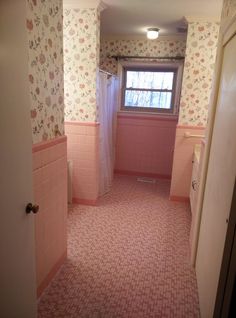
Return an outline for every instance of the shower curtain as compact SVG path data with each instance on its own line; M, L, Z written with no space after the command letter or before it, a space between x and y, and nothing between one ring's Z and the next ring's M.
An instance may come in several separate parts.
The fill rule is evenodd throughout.
M118 81L115 75L108 78L108 74L99 71L99 111L100 133L100 165L99 188L99 195L102 196L110 190L112 184L113 176L115 153L115 144L116 124L116 120L118 101L117 103L118 95Z

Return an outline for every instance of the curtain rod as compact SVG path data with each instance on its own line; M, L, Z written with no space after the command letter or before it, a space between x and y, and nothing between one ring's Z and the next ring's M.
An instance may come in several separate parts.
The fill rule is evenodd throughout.
M101 69L99 69L99 72L101 72L109 76L115 76L115 75L109 72L105 71Z
M116 55L118 56L111 55L113 56L109 56L107 57L113 58L117 60L122 59L129 59L133 58L140 59L160 59L164 60L162 59L171 60L182 60L186 58L182 56L165 57L161 57L145 56L126 56Z

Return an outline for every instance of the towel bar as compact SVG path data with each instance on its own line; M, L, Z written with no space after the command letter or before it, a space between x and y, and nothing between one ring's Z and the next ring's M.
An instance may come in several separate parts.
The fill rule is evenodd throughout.
M190 134L189 132L185 132L184 135L185 138L203 138L206 136L202 135Z

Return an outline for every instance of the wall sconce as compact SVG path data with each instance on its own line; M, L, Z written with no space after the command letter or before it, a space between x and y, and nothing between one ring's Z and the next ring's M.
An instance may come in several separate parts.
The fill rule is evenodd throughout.
M159 29L157 28L148 28L147 31L147 38L153 40L153 39L157 39L159 34Z

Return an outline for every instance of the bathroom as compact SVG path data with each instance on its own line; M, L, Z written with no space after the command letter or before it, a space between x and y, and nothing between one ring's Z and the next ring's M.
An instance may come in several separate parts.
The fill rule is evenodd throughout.
M199 258L197 264L197 276L201 312L203 317L213 310L217 287L213 286L207 304L204 299L204 276L207 272L202 261L206 252L203 248L205 229L199 234L199 226L208 168L207 163L210 156L209 141L212 137L212 127L209 123L214 121L214 111L208 113L209 104L215 104L212 88L220 86L214 80L214 72L218 72L216 60L217 47L222 39L218 38L219 28L233 18L236 12L234 1L224 1L222 19L199 17L199 14L187 16L181 22L186 32L173 35L163 34L161 29L158 40L147 40L145 36L111 35L103 33L100 39L100 26L104 31L103 17L109 10L109 0L106 4L95 1L63 1L44 1L28 0L26 13L24 8L19 9L21 16L26 18L27 33L20 36L28 36L22 55L27 64L28 80L30 100L27 104L30 109L31 127L26 128L31 131L32 145L31 144L33 181L28 201L32 201L39 206L39 211L35 216L29 215L31 227L35 228L30 235L35 236L35 250L36 276L33 270L31 275L36 277L36 283L28 287L35 290L35 284L38 296L42 296L56 274L66 261L68 255L67 244L67 206L68 186L67 182L68 162L71 162L72 198L73 205L88 207L90 213L99 206L100 159L99 94L99 69L111 74L118 88L122 85L121 79L122 65L132 62L127 56L155 57L152 62L174 61L181 71L180 91L177 96L178 106L172 114L139 113L120 109L120 90L117 88L117 117L114 122L115 164L115 178L141 177L144 181L161 180L160 184L170 184L168 200L176 206L189 205L190 190L197 178L192 179L193 163L194 156L199 158L198 191L200 199L195 199L194 208L197 221L192 231L191 256L189 261L195 268L198 239L200 243ZM6 265L8 260L17 257L13 254L15 244L9 239L11 248L5 252ZM206 150L200 153L194 152L196 143ZM11 7L7 13L16 23ZM19 21L15 27L20 30L23 24ZM32 302L35 303L36 294L32 293ZM17 93L17 87L11 84L11 88ZM8 103L10 97L4 95L4 100ZM15 118L14 129L19 129ZM218 278L220 265L215 271ZM10 184L7 193L11 192L12 182ZM22 144L23 138L14 144ZM182 61L175 57L186 57ZM7 89L11 79L5 83ZM212 221L203 218L205 223ZM25 148L25 153L29 155L29 151ZM11 115L6 112L6 119ZM17 299L17 292L12 297ZM4 142L9 146L10 140ZM7 293L6 300L11 298ZM17 63L15 67L21 70ZM16 231L14 237L18 240Z

